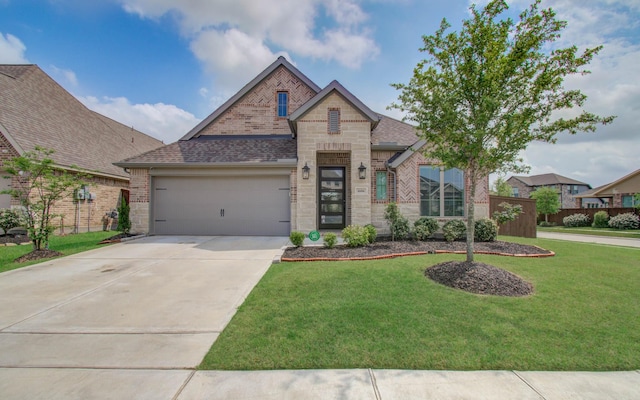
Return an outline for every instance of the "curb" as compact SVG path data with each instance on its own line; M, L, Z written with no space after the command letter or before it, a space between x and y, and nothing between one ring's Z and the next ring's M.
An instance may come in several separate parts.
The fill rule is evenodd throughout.
M147 235L143 234L140 234L142 235L139 235L128 237L118 239L110 240L104 240L98 243L99 244L111 244L125 242L145 237Z

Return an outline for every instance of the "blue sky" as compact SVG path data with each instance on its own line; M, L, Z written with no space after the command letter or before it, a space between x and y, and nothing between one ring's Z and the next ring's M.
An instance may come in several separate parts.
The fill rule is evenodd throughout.
M0 0L0 63L35 63L90 108L170 143L181 137L280 55L284 55L321 88L336 79L374 110L395 117L402 117L396 112L385 108L398 97L390 83L407 82L420 58L421 35L434 33L445 16L456 30L468 15L468 0L222 0ZM544 0L543 6L551 6L569 25L562 38L560 45L576 44L581 48L604 44L605 48L590 66L591 76L567 79L566 87L579 88L590 97L585 109L604 115L618 115L614 123L593 133L560 136L557 145L534 143L522 154L534 174L553 172L599 186L640 168L640 140L636 120L640 114L640 0ZM508 1L514 13L526 8L529 2L525 0Z

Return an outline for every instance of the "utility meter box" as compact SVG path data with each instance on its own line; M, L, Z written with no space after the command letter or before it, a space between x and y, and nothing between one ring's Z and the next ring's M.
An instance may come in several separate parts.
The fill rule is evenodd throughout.
M77 189L75 193L75 199L80 200L84 200L85 198L85 193L83 189Z

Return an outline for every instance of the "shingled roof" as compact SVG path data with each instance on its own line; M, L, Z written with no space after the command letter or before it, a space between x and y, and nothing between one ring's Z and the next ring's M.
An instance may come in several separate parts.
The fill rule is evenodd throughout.
M264 166L265 163L275 163L279 165L296 165L296 141L289 135L253 135L243 136L225 135L221 136L211 135L173 143L160 148L116 163L119 167L152 167L157 165L168 166L174 166L235 165L239 164Z
M519 180L528 186L533 187L553 185L585 185L591 187L589 184L566 177L553 173L546 174L537 175L529 176L513 176L512 178Z
M91 172L125 178L129 175L111 163L162 146L162 142L130 127L124 125L90 110L53 80L36 65L0 65L0 130L16 148L19 153L34 150L37 145L56 151L51 157L57 165L64 167L76 166Z

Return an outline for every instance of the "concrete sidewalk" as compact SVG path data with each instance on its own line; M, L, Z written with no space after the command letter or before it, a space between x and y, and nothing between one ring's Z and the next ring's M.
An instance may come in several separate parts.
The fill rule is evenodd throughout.
M640 239L613 237L597 236L576 234L555 232L537 231L537 238L562 240L578 242L601 244L618 246L633 247L640 248Z

